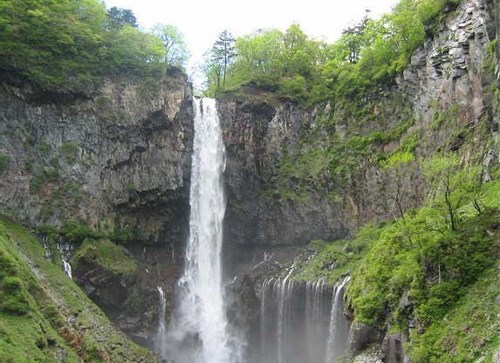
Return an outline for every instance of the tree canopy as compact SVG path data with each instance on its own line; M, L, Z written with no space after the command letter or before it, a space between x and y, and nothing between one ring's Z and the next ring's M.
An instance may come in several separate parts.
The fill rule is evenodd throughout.
M182 62L171 50L168 43L158 34L147 33L138 29L136 18L131 10L114 7L108 10L100 0L69 0L47 1L19 0L3 0L0 4L0 70L18 73L48 89L53 89L63 87L79 91L87 89L104 77L125 73L130 75L153 76L164 71L169 66L177 66L184 62L186 54L182 55ZM176 45L183 44L182 37L177 31L175 41Z
M240 37L235 40L234 55L228 63L224 74L225 82L221 82L217 75L216 63L210 58L206 67L207 81L207 94L214 95L233 90L243 85L251 84L260 88L275 91L282 97L308 105L330 98L365 94L394 83L395 75L403 70L408 63L412 54L423 42L426 36L431 33L443 14L442 10L446 4L458 4L461 0L401 0L391 13L385 15L377 20L370 19L367 14L360 22L346 29L336 43L330 44L308 37L297 24L293 24L284 32L274 29L258 31L252 34ZM217 52L217 42L212 49L212 54Z

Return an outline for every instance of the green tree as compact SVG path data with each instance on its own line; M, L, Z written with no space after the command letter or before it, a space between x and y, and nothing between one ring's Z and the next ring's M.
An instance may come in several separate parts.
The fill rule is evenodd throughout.
M88 91L90 87L97 85L104 77L122 72L139 74L143 76L160 70L159 66L163 50L161 42L154 36L138 30L132 12L122 9L112 9L108 12L100 0L70 0L48 1L18 0L2 0L0 4L0 68L4 71L20 74L46 89L64 88L79 91ZM115 26L110 26L110 18L115 22Z
M124 9L115 7L111 7L113 8L108 9L107 13L109 20L109 26L112 28L119 28L127 24L133 27L137 28L138 26L136 17L130 9Z
M347 61L350 63L355 63L359 60L361 51L366 45L366 39L364 35L367 24L369 21L369 10L366 10L365 17L358 23L342 31L342 37L341 37L343 44L347 49Z
M184 67L188 58L188 50L182 34L176 26L168 24L166 25L158 24L153 27L153 34L162 42L164 49L164 62L171 66Z
M225 87L228 68L231 61L236 55L235 43L235 39L231 33L227 30L225 30L220 33L211 50L210 59L214 69L217 76L217 89L221 88L221 77L222 79L222 88Z

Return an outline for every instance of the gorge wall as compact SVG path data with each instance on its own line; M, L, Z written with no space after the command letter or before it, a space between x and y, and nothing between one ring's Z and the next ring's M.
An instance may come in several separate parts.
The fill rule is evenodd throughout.
M75 257L72 261L76 280L93 300L99 304L121 327L142 339L148 336L157 324L157 286L163 286L170 302L188 232L190 167L193 135L192 91L185 75L173 69L161 80L118 79L105 81L101 88L93 94L48 93L8 73L3 73L0 89L0 154L3 161L0 184L0 209L6 214L32 227L38 227L47 236L63 245L68 242ZM115 255L114 259L134 259L138 266L134 271L107 266L103 250L95 249L99 244L87 243L84 252L76 251L86 237L93 238L106 238L127 246L128 250Z
M466 0L457 7L450 4L445 9L442 20L435 29L429 29L425 43L413 54L410 63L393 84L384 86L367 96L340 99L305 110L295 103L278 99L268 92L248 86L243 94L233 95L219 100L219 109L223 125L227 156L226 180L228 202L225 228L225 242L230 266L243 277L230 286L236 297L235 304L243 314L238 317L247 328L251 347L260 343L258 300L265 285L262 281L271 276L284 278L293 268L292 258L305 250L297 248L317 239L328 241L350 237L366 222L379 223L401 217L405 211L419 208L428 197L429 191L420 162L442 152L457 152L461 165L482 165L482 180L491 179L490 170L500 165L499 141L498 92L499 58L495 54L499 24L499 1ZM351 354L357 354L371 344L382 347L384 362L406 362L402 343L410 339L404 334L389 335L385 323L373 329L356 322L349 340ZM393 160L411 154L411 158L401 164L391 164Z
M107 81L95 95L69 97L64 94L45 94L27 83L3 81L1 96L1 133L2 157L8 161L2 172L0 205L3 210L34 226L48 224L60 227L68 220L80 220L94 229L109 232L137 232L134 237L150 242L172 243L186 234L186 223L192 131L191 92L183 75L177 73L158 82L120 81Z

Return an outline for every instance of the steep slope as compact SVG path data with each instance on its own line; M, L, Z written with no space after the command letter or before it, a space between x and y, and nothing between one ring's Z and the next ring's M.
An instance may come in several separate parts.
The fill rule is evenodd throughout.
M0 223L1 297L0 318L0 361L5 362L31 362L35 361L58 362L159 362L158 358L151 353L133 343L114 327L104 314L63 271L62 266L57 265L46 259L46 252L40 241L20 226L2 217Z

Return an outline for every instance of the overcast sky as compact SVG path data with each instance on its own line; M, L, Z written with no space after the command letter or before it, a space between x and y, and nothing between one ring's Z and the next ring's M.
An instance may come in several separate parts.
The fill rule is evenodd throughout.
M399 0L261 0L249 0L245 1L225 0L105 0L107 7L115 6L132 10L136 16L141 27L147 29L157 23L170 24L177 26L184 35L191 54L191 68L202 61L202 56L211 46L220 32L227 29L237 36L251 33L258 29L277 28L284 31L293 22L297 22L308 35L331 42L337 39L343 29L362 18L366 9L370 9L373 17L389 11Z

